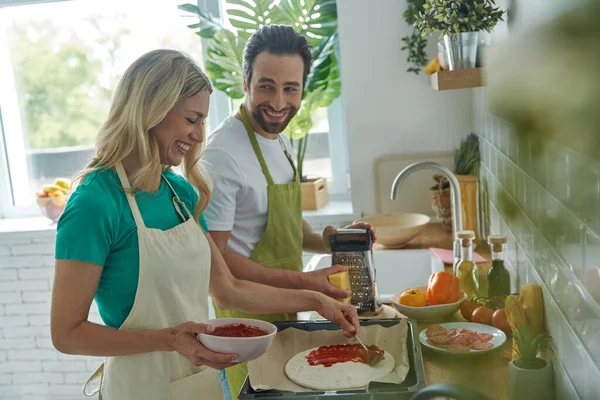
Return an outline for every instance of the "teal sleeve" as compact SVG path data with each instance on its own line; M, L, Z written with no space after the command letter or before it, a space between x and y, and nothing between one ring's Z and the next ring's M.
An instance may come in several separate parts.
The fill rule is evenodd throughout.
M201 226L204 230L205 232L209 232L209 231L206 220L203 214L201 214L199 220L199 222Z
M109 210L115 204L108 200L106 195L98 195L87 186L81 186L70 198L64 212L58 221L57 230L55 255L56 259L75 260L104 265L110 251L114 236L115 218L116 210Z

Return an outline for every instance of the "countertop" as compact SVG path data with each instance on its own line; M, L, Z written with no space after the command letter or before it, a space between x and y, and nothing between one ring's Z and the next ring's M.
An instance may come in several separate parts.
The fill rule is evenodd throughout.
M423 348L423 352L426 380L427 385L438 383L457 383L479 391L491 400L509 400L508 359L504 358L504 353L511 351L512 341L509 337L502 349L487 354L474 356L445 356ZM439 224L430 224L406 247L411 249L436 247L448 249L452 249L452 235ZM489 251L483 247L478 247L475 251L489 262L478 264L482 281L484 280L491 265L491 259ZM459 311L451 318L443 322L466 322ZM430 323L420 322L417 325L419 332L426 328ZM452 272L452 265L446 265L446 271ZM486 287L488 282L484 281L482 286Z

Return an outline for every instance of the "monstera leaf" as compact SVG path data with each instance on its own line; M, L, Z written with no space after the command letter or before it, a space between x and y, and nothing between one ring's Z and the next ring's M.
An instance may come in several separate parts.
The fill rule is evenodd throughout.
M323 40L328 38L336 32L337 28L337 9L335 0L306 0L302 1L294 0L281 0L279 4L273 9L273 23L277 23L291 25L300 33L304 35L312 46L318 46Z
M212 38L218 30L224 29L218 20L214 19L210 13L206 13L202 11L195 5L188 3L177 6L179 10L184 11L190 13L199 18L200 22L193 24L187 25L188 28L194 29L198 29L196 34L204 38Z
M312 127L312 114L320 107L319 98L322 94L322 90L320 89L316 91L308 93L304 99L298 112L285 129L284 134L289 137L291 141L300 139L305 136Z
M205 63L207 73L214 86L218 89L226 93L231 99L238 99L244 96L243 86L242 59L242 55L246 40L238 36L236 36L230 31L226 29L222 29L217 32L211 40L207 52L207 59Z
M237 29L238 35L247 40L252 33L264 25L268 25L272 23L279 23L272 20L273 4L274 0L227 0L227 4L238 6L235 8L230 8L226 11L232 26Z
M299 175L304 182L303 167L303 162L306 151L308 140L308 133L313 126L312 117L313 113L320 107L319 100L323 93L323 89L317 89L316 91L308 93L303 101L301 106L298 112L285 129L284 134L289 137L296 151L296 164Z
M325 40L318 46L314 48L312 52L313 60L311 71L307 79L306 93L310 93L319 90L323 91L319 104L322 108L330 105L332 101L339 97L341 88L341 83L338 63L334 51L334 42L336 35L334 34Z

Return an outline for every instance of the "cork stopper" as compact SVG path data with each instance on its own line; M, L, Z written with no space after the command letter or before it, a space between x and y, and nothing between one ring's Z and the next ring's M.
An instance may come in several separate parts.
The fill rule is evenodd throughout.
M474 231L468 230L464 230L456 233L457 237L460 239L475 239L475 235Z
M488 243L493 244L502 244L507 243L507 237L502 235L492 235L488 236Z
M502 235L492 235L488 236L488 242L491 246L493 251L496 252L501 252L503 249L503 245L508 242L507 241L507 237Z

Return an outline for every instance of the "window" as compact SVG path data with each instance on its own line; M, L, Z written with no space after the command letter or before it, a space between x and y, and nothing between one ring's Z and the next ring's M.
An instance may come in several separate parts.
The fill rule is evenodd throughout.
M58 177L68 177L83 167L91 156L96 135L106 116L115 86L127 66L143 53L156 48L173 48L187 52L203 66L203 49L207 45L186 25L196 23L176 8L187 0L76 0L62 1L0 0L0 218L41 215L35 203L35 193ZM347 166L341 102L339 98L333 105L316 113L305 163L306 173L332 178L329 193L347 193ZM208 128L215 127L233 111L232 103L223 93L216 91L212 97ZM198 0L199 7L218 17L225 0Z
M185 25L191 24L176 7L186 1L178 0L106 0L100 1L75 0L28 5L13 5L0 8L0 115L1 119L0 156L0 217L39 215L35 202L35 194L42 185L53 182L56 177L70 176L84 166L91 156L95 137L107 114L114 88L125 69L141 54L156 48L174 48L188 53L202 65L202 45L199 37Z

